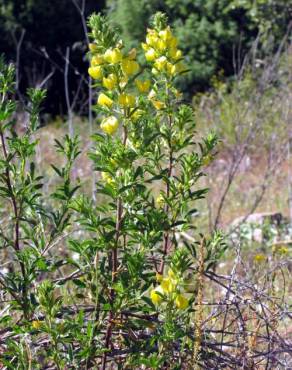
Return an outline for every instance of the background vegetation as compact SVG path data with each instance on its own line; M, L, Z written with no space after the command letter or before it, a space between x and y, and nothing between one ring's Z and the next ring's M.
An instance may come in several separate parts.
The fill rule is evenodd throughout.
M183 2L174 0L159 1L145 0L123 0L93 1L70 0L45 2L38 0L0 0L0 26L2 30L0 38L0 52L4 52L7 58L14 61L21 57L19 65L19 76L20 92L24 92L27 86L40 84L49 74L53 73L47 82L48 94L44 109L50 114L65 114L67 110L64 91L64 76L66 48L70 48L70 65L69 74L70 94L76 94L80 81L80 74L84 75L86 71L86 61L83 56L86 49L86 37L81 20L80 7L84 4L83 14L85 18L94 11L102 11L110 16L120 29L122 37L129 46L136 46L143 40L143 32L153 12L160 10L167 14L180 42L182 50L187 56L190 73L180 82L180 86L189 98L197 91L204 91L210 87L211 78L219 72L231 77L240 66L245 54L257 37L261 35L262 53L267 53L277 49L286 32L292 16L291 0L188 0ZM79 99L82 103L77 103L76 110L84 113L84 96L88 95L88 86L84 82Z

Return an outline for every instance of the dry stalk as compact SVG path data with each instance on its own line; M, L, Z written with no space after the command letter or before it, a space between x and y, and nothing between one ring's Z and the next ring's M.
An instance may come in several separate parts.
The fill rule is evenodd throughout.
M198 363L202 344L202 338L203 332L202 328L203 318L203 299L204 277L204 250L205 242L204 237L201 241L199 248L198 273L198 289L196 307L197 309L195 315L195 339L193 356L193 360L194 370L200 369Z

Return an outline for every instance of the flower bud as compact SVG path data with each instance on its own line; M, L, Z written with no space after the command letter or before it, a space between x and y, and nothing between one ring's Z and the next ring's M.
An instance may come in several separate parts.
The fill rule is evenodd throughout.
M90 51L92 52L96 51L97 47L97 45L93 43L89 43L89 45L88 46Z
M163 279L163 275L162 275L158 273L156 273L156 280L157 282L161 282Z
M148 51L150 49L149 45L148 45L145 43L141 43L142 48L144 51Z
M131 116L130 118L135 122L136 121L145 113L143 110L139 109L137 109Z
M161 193L156 199L156 203L159 208L162 208L164 206L165 202L164 198L163 197Z
M187 308L189 303L187 298L183 295L182 294L178 294L175 300L175 305L176 303L177 308L183 310Z

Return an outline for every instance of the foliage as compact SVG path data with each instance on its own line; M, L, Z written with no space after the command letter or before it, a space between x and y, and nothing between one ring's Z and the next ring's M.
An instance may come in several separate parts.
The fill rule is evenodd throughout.
M261 34L266 34L266 36L272 36L274 40L281 40L287 31L287 29L292 13L292 5L291 1L281 0L234 0L230 2L230 8L242 8L246 10L249 21L249 28L257 28ZM265 47L268 47L267 43L265 43Z
M291 57L291 50L288 43L287 48L283 47L261 59L261 51L254 48L251 53L246 56L245 63L232 82L226 83L221 76L212 79L213 88L209 92L196 95L193 100L198 130L204 132L214 130L221 139L221 155L209 166L208 182L213 185L208 197L210 203L209 224L210 229L218 225L226 226L236 218L254 213L258 207L263 207L262 212L268 209L275 210L276 194L281 194L279 198L284 200L283 191L289 192L285 177L287 172L285 161L289 161L288 143L290 135L289 125L291 114L290 104L291 94L291 77L290 73ZM285 214L288 204L284 201L281 205L281 211ZM279 186L279 176L283 176L283 182Z
M120 27L123 35L132 46L136 46L143 38L143 25L148 22L154 9L163 11L167 14L180 42L182 49L187 56L190 72L181 82L180 86L188 93L206 89L214 75L223 70L225 75L233 75L235 71L233 63L235 50L240 49L240 59L251 45L258 33L264 33L269 46L272 44L269 36L273 35L276 46L280 43L287 30L291 12L291 3L284 1L279 1L217 0L194 0L180 1L176 0L160 1L116 0L108 0L108 6L110 15Z
M7 59L16 62L19 57L19 92L24 93L27 87L32 85L36 87L53 71L54 72L47 86L47 98L44 104L45 111L54 114L64 113L65 109L64 78L64 71L66 48L71 48L70 61L73 67L69 72L70 87L72 96L78 87L78 76L73 72L73 68L83 74L86 74L86 62L83 58L85 36L80 15L72 0L52 0L48 2L40 0L0 0L0 26L1 30L0 41L0 54L4 53ZM104 5L102 1L86 0L85 17L93 11L99 10ZM81 1L77 0L77 4L81 5Z

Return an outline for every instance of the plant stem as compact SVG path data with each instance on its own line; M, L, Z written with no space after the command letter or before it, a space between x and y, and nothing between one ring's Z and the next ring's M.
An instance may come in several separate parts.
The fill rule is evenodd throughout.
M118 244L120 236L122 216L123 209L121 196L119 196L117 200L116 221L116 225L115 244L109 256L109 263L112 270L112 286L115 283L117 274L118 266ZM111 310L109 316L109 320L106 333L105 340L105 347L106 351L109 348L111 339L113 324L114 317L113 306L115 297L115 293L113 288L111 287L110 292L110 296ZM123 128L123 145L126 146L127 136L127 130L125 126ZM104 352L102 363L102 370L106 370L106 364L107 354L108 353ZM126 111L125 114L126 117Z
M6 161L6 167L5 172L6 182L10 195L15 219L14 234L15 234L14 239L14 250L19 253L20 250L20 245L19 241L20 237L20 219L18 210L17 201L13 190L9 167L8 159L8 155L6 147L5 139L2 127L1 126L0 134L3 153L4 157ZM19 262L23 279L22 293L23 303L22 301L24 317L27 319L27 298L26 279L26 275L24 263L21 261Z
M168 230L164 232L163 241L163 255L160 266L159 271L160 274L163 275L164 267L165 263L165 259L167 255L170 248L170 243L169 230ZM172 141L171 143L172 136L168 144L169 146L169 152L168 173L168 177L166 185L166 196L168 200L170 195L170 190L169 181L172 176L173 166L173 154ZM172 117L169 113L167 117L168 119L168 124L171 131L172 125ZM166 204L165 209L165 214L168 215L169 211L169 206L170 205ZM169 97L168 95L168 91L167 82L166 83L166 91L167 97ZM170 101L168 99L167 104L167 108L169 108Z

